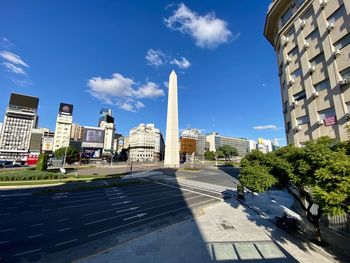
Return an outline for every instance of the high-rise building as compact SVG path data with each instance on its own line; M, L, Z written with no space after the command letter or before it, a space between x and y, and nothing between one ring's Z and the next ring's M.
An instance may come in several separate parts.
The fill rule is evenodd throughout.
M84 132L83 126L78 125L80 124L73 123L71 127L70 139L76 141L81 141L83 137L83 130Z
M316 139L322 136L329 136L342 141L348 139L346 127L350 118L350 28L350 0L275 0L270 5L267 13L264 34L273 47L277 55L285 129L288 144L293 144L297 146L301 146L311 139Z
M159 129L155 128L154 124L140 124L139 126L134 128L130 130L128 142L129 143L128 147L130 147L129 157L131 161L144 162L150 162L159 161L163 159L164 151L164 142L163 137Z
M187 128L181 132L181 138L195 139L195 152L197 157L201 158L203 157L204 159L205 147L205 135L201 134L201 132L199 129L191 128ZM181 139L180 141L180 146L181 144ZM182 152L181 149L180 152ZM181 145L180 148L182 147Z
M103 151L106 152L110 152L114 151L114 147L115 131L114 117L112 115L112 110L110 109L101 109L100 114L99 123L99 127L103 128L105 132L104 133L104 146Z
M9 104L6 110L3 126L0 138L0 159L5 159L25 162L28 154L32 132L33 128L37 128L37 123L38 117L37 113L39 98L30 96L13 93L11 93Z
M61 103L59 109L58 115L57 116L55 133L54 138L53 152L60 148L64 147L68 147L70 144L70 137L73 118L72 116L73 110L73 105L64 103Z
M213 132L213 133L206 136L206 140L209 144L209 151L217 152L215 151L217 151L219 147L226 145L236 148L240 157L244 157L249 151L249 141L245 139L230 137L222 136L217 133L218 132Z

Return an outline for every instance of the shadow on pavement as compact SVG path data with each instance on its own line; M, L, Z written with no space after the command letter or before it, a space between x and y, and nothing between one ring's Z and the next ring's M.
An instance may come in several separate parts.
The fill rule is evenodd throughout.
M236 198L237 201L227 200L225 201L228 203L234 208L242 208L247 215L247 219L253 222L258 226L259 226L271 232L271 239L281 244L292 243L297 246L301 250L306 252L309 250L315 251L319 253L321 251L317 247L317 245L308 240L306 234L300 232L296 233L292 233L288 231L277 226L274 219L265 220L261 218L261 213L257 210L261 209L256 210L252 204L247 204L244 200ZM333 247L329 246L325 246L321 248L332 256L334 260L341 262L349 262L350 259L343 253L337 249ZM239 175L239 168L219 167L221 171L226 173L233 177L233 178L238 179ZM251 191L246 191L244 195L251 195ZM260 199L256 198L257 205L255 206L259 207L259 203ZM281 207L281 209L280 216L284 213ZM254 200L253 196L250 201Z

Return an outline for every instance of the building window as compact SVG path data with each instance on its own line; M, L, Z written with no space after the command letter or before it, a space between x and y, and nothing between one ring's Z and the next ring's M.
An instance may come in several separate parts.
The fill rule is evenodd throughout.
M325 60L324 53L322 52L310 60L311 67L312 66L316 66L320 64L325 62Z
M300 125L304 124L309 123L309 117L308 115L304 115L304 116L297 118L297 124Z
M298 51L298 46L294 47L288 54L289 58L290 57L298 56L299 50Z
M324 120L328 118L330 118L336 116L334 108L329 108L318 112L320 119L320 120Z
M306 94L304 89L303 91L297 93L293 95L295 101L299 101L304 99L306 98Z
M291 77L293 80L301 76L302 73L301 68L298 68L298 69L291 73Z
M350 78L350 67L349 67L344 70L340 72L340 74L343 80L344 79Z
M315 28L310 34L306 36L306 39L305 37L306 42L309 42L319 39L320 37L318 29L319 28Z
M287 122L286 125L286 133L289 133L291 127L291 123L289 122Z
M339 49L340 50L344 48L345 47L350 44L350 33L349 33L335 43L334 45L335 49Z
M281 21L282 27L287 23L292 16L293 15L292 10L291 6L290 8L289 6L288 9L283 13L281 17Z
M327 18L327 21L330 23L334 23L340 18L344 16L345 12L345 10L344 5L341 5L336 11Z
M330 86L329 80L327 79L325 80L324 80L315 84L314 87L317 92L319 92L323 90L327 90Z

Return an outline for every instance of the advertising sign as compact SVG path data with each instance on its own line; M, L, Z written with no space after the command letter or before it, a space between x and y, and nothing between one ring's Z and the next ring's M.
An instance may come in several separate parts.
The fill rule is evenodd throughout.
M104 130L102 129L90 127L84 127L84 134L83 136L82 147L87 148L103 148L104 140Z
M37 154L29 154L27 157L27 165L36 165L38 161L39 157L39 155Z
M27 108L36 109L38 108L39 98L35 97L29 96L13 93L11 93L9 104L9 105L23 107Z
M60 113L66 115L72 115L73 111L73 105L65 103L60 103L59 112Z
M43 138L42 145L42 151L53 151L54 138L49 138L49 137L47 138Z
M324 122L325 126L331 126L336 124L337 122L336 116L330 116L332 117L328 117L324 119Z

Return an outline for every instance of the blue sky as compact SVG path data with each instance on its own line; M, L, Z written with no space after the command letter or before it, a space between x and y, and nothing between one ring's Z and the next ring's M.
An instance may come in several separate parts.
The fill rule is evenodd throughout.
M177 72L179 87L179 128L193 127L203 129L206 133L217 131L223 135L255 139L259 137L285 139L280 94L275 55L272 48L263 36L263 29L266 11L270 0L248 1L227 0L217 1L188 1L178 2L154 0L150 1L83 1L3 0L0 9L0 83L1 90L0 116L4 115L11 91L40 97L39 107L40 127L54 128L59 102L74 103L74 122L84 125L97 125L100 107L110 107L114 113L118 132L125 134L140 123L153 123L165 133L168 76L173 68Z

